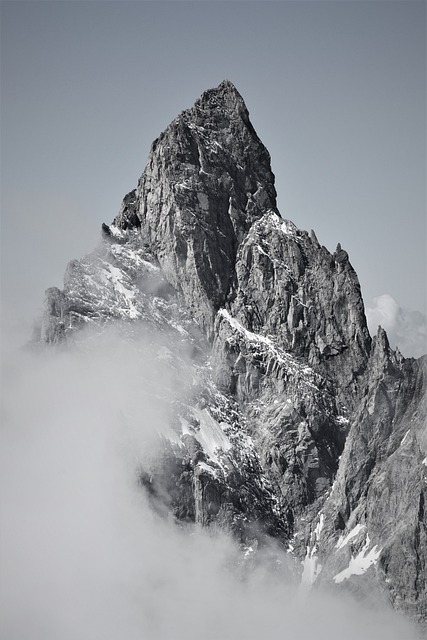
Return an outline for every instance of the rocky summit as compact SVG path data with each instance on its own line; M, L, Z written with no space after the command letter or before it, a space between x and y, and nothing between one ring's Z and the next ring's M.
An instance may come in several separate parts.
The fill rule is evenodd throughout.
M87 325L101 329L116 321L130 337L136 325L150 335L161 335L172 369L179 371L184 346L192 365L183 394L175 402L167 430L162 436L162 454L138 471L138 480L157 510L174 520L232 532L246 555L268 546L272 540L293 559L294 570L306 587L350 590L359 597L386 602L422 624L427 621L427 520L425 508L427 481L427 443L426 358L406 359L391 349L384 329L370 339L358 279L345 250L339 244L333 254L319 244L314 232L307 233L279 215L269 153L258 138L241 95L228 80L205 92L190 109L183 111L153 143L146 168L135 189L126 195L113 224L103 224L100 245L88 256L68 263L63 290L49 288L37 341L50 344L71 340Z

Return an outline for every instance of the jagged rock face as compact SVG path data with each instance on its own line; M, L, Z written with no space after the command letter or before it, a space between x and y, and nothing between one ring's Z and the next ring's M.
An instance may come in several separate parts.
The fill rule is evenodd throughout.
M224 302L230 287L238 247L253 222L267 210L276 206L276 194L269 155L250 123L247 109L240 95L231 83L225 81L217 88L204 93L192 108L180 114L152 145L148 164L135 192L127 196L115 224L123 230L133 225L140 228L170 283L177 289L186 305L210 334L214 313Z
M261 464L275 488L283 506L288 509L292 519L305 507L321 497L331 485L337 469L337 461L344 444L348 420L343 414L345 408L340 405L328 381L301 360L283 349L277 339L249 331L226 311L222 310L218 315L215 327L216 337L213 349L214 378L220 389L237 398L260 457Z
M312 237L270 211L254 223L241 244L237 255L233 288L227 300L230 312L217 314L213 351L218 385L229 393L235 394L248 418L265 469L294 515L321 497L330 488L337 469L336 463L342 450L348 421L347 415L357 397L358 379L365 371L369 355L370 343L357 276L349 263L347 254L339 249L333 256ZM270 425L267 432L261 427L266 424Z
M185 398L170 410L173 417L156 463L139 471L140 483L148 492L155 507L180 521L230 530L244 546L254 548L271 536L303 563L302 581L346 589L390 602L418 620L426 620L426 571L427 543L425 501L427 465L426 360L406 360L390 349L384 330L370 341L358 279L340 244L332 255L315 237L278 215L269 155L253 129L242 97L228 81L203 94L194 106L178 116L152 146L149 161L136 189L127 195L112 225L103 225L102 241L92 254L68 264L62 291L54 287L46 291L46 306L39 337L43 343L55 343L73 336L80 327L120 321L127 332L142 324L145 331L158 331L176 345L185 345L193 360L193 368L187 372ZM178 348L167 353L172 366L180 356Z
M369 594L374 586L372 573L395 607L420 620L425 620L427 609L426 561L427 555L427 525L425 511L427 480L426 440L427 406L426 387L427 361L425 357L417 361L404 359L390 349L385 332L380 329L373 343L373 350L369 365L367 390L354 415L352 428L348 436L333 489L322 510L321 518L325 524L314 543L316 557L322 568L319 572L319 582L345 584L351 589ZM364 572L372 566L370 575Z
M177 411L173 435L164 445L162 458L156 462L155 467L141 472L141 484L148 489L155 508L172 515L182 522L195 522L202 526L214 526L233 533L241 543L248 544L256 539L261 542L269 536L283 542L289 538L289 524L286 516L268 478L261 467L258 454L247 431L244 417L240 415L234 402L219 392L202 370L198 370L198 384L202 389L194 393L191 403L181 406Z
M369 354L370 343L358 279L348 260L347 254L339 246L333 255L320 246L314 234L310 238L305 231L298 230L292 222L282 220L269 212L253 225L250 232L240 246L236 268L236 284L233 293L232 314L252 332L275 335L283 348L304 359L313 368L332 380L344 399L350 402L357 387L357 379L365 370Z
M46 290L45 312L43 317L41 337L44 342L53 343L58 342L78 328L87 324L118 320L130 321L138 320L158 329L178 332L188 339L195 333L201 339L201 332L185 309L177 303L176 292L166 279L158 263L137 231L128 231L125 239L123 233L116 229L113 236L109 230L108 235L92 253L79 260L73 260L68 264L64 278L64 287L62 291L54 287Z

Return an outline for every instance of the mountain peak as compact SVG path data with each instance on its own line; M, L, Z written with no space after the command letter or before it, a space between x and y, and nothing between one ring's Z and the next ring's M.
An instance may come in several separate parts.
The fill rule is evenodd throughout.
M196 108L206 109L211 110L219 107L228 112L235 112L241 115L248 116L248 111L245 103L241 95L232 82L226 79L220 83L217 87L206 90L196 102L194 106Z
M193 107L181 113L153 143L147 166L135 189L124 198L122 208L112 225L103 227L104 238L96 252L67 266L63 291L50 287L39 338L45 342L59 342L88 322L96 326L118 319L127 333L135 321L191 348L198 365L188 381L189 403L174 403L170 426L171 440L165 439L161 463L141 470L140 481L160 507L179 520L230 530L252 551L265 535L285 545L304 567L303 582L346 586L371 600L374 589L415 618L425 619L427 538L425 475L427 456L425 433L427 411L424 362L404 359L390 348L385 331L380 329L371 346L358 279L341 244L332 255L315 237L278 216L270 157L251 124L245 103L233 84L228 80L202 94ZM183 352L177 347L175 360L171 351L171 371Z
M225 91L237 93L239 95L240 95L235 86L230 80L226 79L225 79L219 84L217 89L220 89Z
M202 95L203 96L211 94L229 95L233 95L237 96L242 100L243 100L242 96L238 91L234 84L228 79L224 79L217 87L211 88L204 91Z
M271 209L278 215L276 207L276 193L269 154L252 126L244 100L231 82L225 79L218 87L205 91L192 107L182 112L165 130L152 145L148 163L135 191L126 198L113 224L123 230L137 227L154 253L169 281L184 298L203 327L212 327L215 313L223 305L230 288L238 247L249 231L254 221L261 218Z

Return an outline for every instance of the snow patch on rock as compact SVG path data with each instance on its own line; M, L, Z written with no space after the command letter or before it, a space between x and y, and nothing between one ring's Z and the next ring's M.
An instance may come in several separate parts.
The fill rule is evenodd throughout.
M335 575L333 579L336 584L339 584L353 575L363 575L370 567L376 563L381 553L382 549L378 549L377 544L368 551L370 544L369 536L368 535L364 546L357 556L351 558L350 562L348 567L336 575Z
M197 421L198 425L196 430L187 420L181 418L182 431L183 435L187 434L193 436L199 443L208 457L217 464L221 466L219 455L221 451L227 452L232 446L231 442L225 433L222 427L212 416L207 409L201 409L193 408L192 412Z
M349 533L344 536L341 536L336 544L335 548L338 550L343 548L365 528L365 525L357 524Z

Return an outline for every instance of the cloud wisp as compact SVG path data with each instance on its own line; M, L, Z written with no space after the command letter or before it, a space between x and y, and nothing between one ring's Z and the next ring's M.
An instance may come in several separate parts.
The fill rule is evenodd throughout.
M123 340L115 331L63 350L10 353L4 357L1 447L2 563L1 600L3 636L11 640L76 640L115 640L119 637L128 640L210 640L261 639L273 634L279 638L350 640L365 638L395 640L416 638L408 624L389 612L370 612L346 599L322 595L303 596L293 582L284 553L281 571L274 571L260 560L251 570L242 571L242 556L234 541L222 534L210 534L195 527L183 528L153 512L135 476L139 465L157 455L158 435L169 421L172 401L185 392L168 364L155 358L161 347L144 339ZM184 357L183 369L191 376L191 365Z
M366 312L369 329L374 336L380 324L386 331L392 348L398 347L405 357L419 357L427 353L427 318L419 311L412 311L402 308L394 298L388 294L383 294L373 299L373 306L367 308Z

